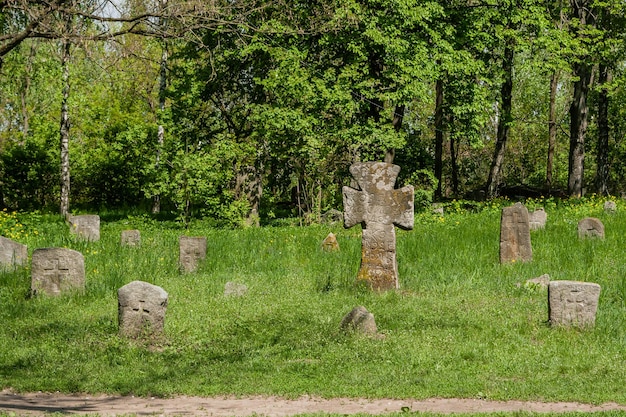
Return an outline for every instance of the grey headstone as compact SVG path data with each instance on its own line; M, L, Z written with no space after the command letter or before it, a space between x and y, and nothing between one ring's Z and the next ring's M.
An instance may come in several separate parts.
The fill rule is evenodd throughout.
M600 238L604 238L605 236L604 225L599 219L591 217L587 217L579 221L578 226L578 234L579 238L595 237Z
M27 246L4 237L0 236L0 270L7 269L13 269L17 266L26 266L28 259L28 255Z
M179 236L179 263L182 272L195 272L198 268L200 263L206 259L207 244L206 237L199 237Z
M394 225L406 229L412 229L414 224L414 190L412 186L406 186L400 189L394 189L395 183L400 167L396 165L380 162L355 163L349 168L359 187L359 190L349 187L343 186L344 220L344 227L349 228L357 224L362 224L362 256L360 269L356 280L366 282L369 287L375 290L384 290L398 288L398 274L396 256L396 239Z
M519 261L532 261L532 249L530 235L530 229L528 215L528 211L525 206L518 202L514 205L503 209L501 217L500 246L500 262L505 263Z
M611 214L615 213L617 210L617 206L615 202L610 200L604 202L604 211Z
M548 288L549 310L549 318L550 324L554 326L573 327L594 327L596 316L601 288L599 284L593 283L573 281L550 281Z
M339 246L335 235L331 232L327 236L323 241L321 246L324 251L330 252L339 251Z
M229 296L239 297L243 296L247 293L248 287L244 284L232 282L228 281L225 285L224 294L224 296L230 297Z
M31 288L34 294L43 293L49 295L57 295L72 290L84 290L85 284L85 268L83 255L79 252L74 250L63 248L40 248L33 252L31 264Z
M123 230L121 233L121 246L141 246L141 235L139 230Z
M90 241L98 241L100 238L100 219L98 215L77 215L75 216L69 216L70 232L78 238Z
M122 336L132 337L151 336L163 333L166 312L168 301L168 294L162 288L143 281L134 281L118 289L118 310L119 332Z
M373 335L377 334L377 328L373 314L369 312L366 308L362 306L356 307L343 317L340 326L341 330L346 331L355 331L369 335Z
M432 212L432 214L442 216L444 215L444 207L440 205L433 205Z
M547 214L543 208L539 208L529 213L529 224L530 230L534 230L545 229L546 224L547 220Z

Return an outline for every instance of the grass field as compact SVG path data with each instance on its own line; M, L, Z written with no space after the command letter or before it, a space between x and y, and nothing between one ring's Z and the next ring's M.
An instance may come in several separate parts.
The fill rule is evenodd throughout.
M200 220L184 231L174 223L158 222L145 217L102 216L101 241L88 243L73 239L60 216L4 213L0 218L0 234L28 244L30 254L35 248L57 246L80 250L86 258L86 293L56 297L29 297L30 273L28 268L0 274L0 387L24 391L49 391L154 395L274 394L293 398L305 394L327 397L412 398L451 397L599 403L613 401L626 405L626 206L619 200L617 214L605 214L600 200L591 199L575 203L540 202L549 214L546 229L532 232L533 262L499 265L499 237L500 205L483 206L479 212L466 212L451 204L443 218L429 213L418 215L414 231L398 231L398 258L401 289L380 294L370 292L354 283L360 260L360 228L345 230L340 225L299 227L268 227L231 230L208 228ZM523 285L526 280L547 273L554 280L576 280L600 283L602 290L595 329L585 331L550 328L547 323L547 291ZM117 289L132 280L142 280L163 287L170 295L164 337L148 341L132 341L117 336ZM178 238L182 234L208 237L207 260L195 274L181 274L178 270ZM360 304L374 314L382 339L342 333L338 327L343 316ZM577 239L576 223L586 215L600 218L606 227L606 239ZM138 248L121 247L119 242L122 229L141 229L142 245ZM224 284L229 281L245 284L249 290L245 297L224 297ZM320 243L329 232L336 233L341 250L332 254L321 250Z

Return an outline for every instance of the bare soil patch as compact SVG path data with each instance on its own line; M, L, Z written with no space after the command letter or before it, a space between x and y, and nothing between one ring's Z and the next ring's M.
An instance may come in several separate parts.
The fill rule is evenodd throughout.
M414 400L378 399L374 400L341 398L329 399L306 397L295 399L256 396L250 397L200 397L180 396L169 398L97 395L70 395L58 393L15 393L10 390L2 390L0 394L0 411L21 416L40 416L51 413L76 414L97 414L101 416L117 416L127 414L134 414L138 416L156 415L161 416L202 416L225 417L234 416L241 417L254 415L272 417L292 416L305 413L372 414L383 414L405 411L416 411L441 413L502 412L526 411L531 412L592 412L614 410L626 410L626 406L613 403L594 405L570 402L550 403L515 401L491 401L476 399L438 399Z

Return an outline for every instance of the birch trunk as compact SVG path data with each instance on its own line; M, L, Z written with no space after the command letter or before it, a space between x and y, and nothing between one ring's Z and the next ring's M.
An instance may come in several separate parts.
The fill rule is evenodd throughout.
M69 70L70 51L71 43L69 39L64 39L62 46L62 56L61 60L62 72L62 97L61 108L60 131L60 214L66 217L69 213L70 195L70 171L69 148L70 120L68 102L70 93Z

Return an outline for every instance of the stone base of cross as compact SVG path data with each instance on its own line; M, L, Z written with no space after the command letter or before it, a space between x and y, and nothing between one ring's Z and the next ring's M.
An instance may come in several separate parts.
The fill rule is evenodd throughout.
M398 288L398 276L396 256L396 242L394 225L404 229L412 229L414 224L414 190L412 186L406 186L400 189L394 189L395 183L400 167L396 165L380 162L354 163L350 168L350 172L357 182L360 189L343 186L344 220L344 227L349 228L359 223L362 225L362 256L360 269L357 276L357 280L366 282L369 287L378 291Z

